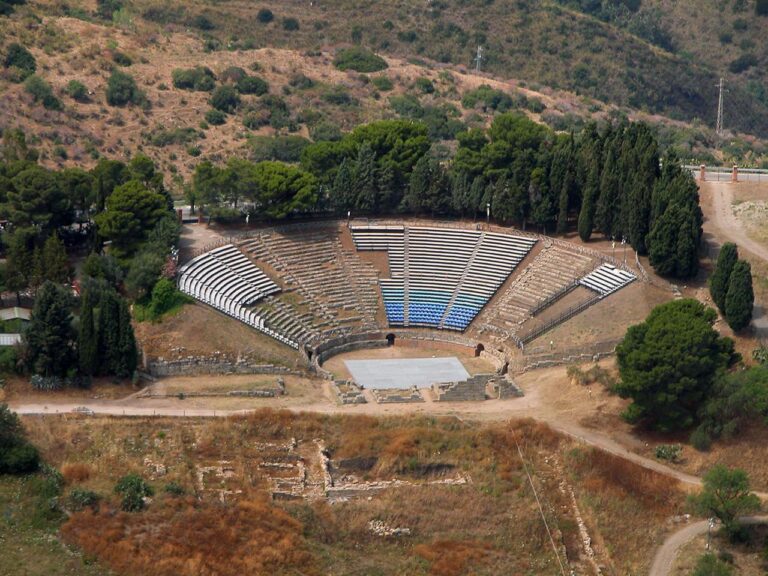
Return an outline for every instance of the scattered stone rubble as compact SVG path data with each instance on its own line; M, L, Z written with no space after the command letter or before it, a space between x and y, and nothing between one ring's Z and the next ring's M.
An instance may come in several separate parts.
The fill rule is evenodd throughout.
M377 536L386 537L394 537L407 536L411 535L411 530L408 528L398 528L392 527L384 522L379 520L371 520L368 524L368 530Z

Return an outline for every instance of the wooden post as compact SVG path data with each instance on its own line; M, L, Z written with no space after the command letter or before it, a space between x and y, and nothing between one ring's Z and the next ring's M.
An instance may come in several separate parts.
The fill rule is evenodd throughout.
M700 167L700 181L705 181L706 179L706 166L703 164L701 164Z
M738 182L738 167L737 165L733 165L732 172L732 182L734 183Z

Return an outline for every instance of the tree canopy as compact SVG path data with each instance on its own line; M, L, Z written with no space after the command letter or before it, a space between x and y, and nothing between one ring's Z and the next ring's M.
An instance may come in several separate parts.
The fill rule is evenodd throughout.
M624 339L616 350L621 379L616 389L621 396L633 400L623 415L629 422L644 424L663 431L689 428L696 423L699 410L703 405L716 377L736 360L733 343L730 339L720 337L712 327L717 317L715 311L692 299L683 299L657 306L641 324L630 327Z
M705 516L715 516L721 521L726 532L732 536L737 532L739 526L738 517L760 509L760 501L758 496L751 492L749 480L745 471L740 469L730 469L721 464L717 464L703 476L703 489L701 493L690 497L689 501L697 512Z

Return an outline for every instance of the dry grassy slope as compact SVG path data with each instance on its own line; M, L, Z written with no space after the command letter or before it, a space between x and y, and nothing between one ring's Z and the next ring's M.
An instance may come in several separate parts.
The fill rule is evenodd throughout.
M35 137L43 153L43 162L49 166L90 165L96 162L92 150L113 158L127 158L140 150L156 160L166 175L175 172L186 178L200 158L222 159L232 155L248 155L247 136L275 133L268 127L253 131L242 126L242 113L219 127L212 126L204 131L204 138L193 143L203 152L199 159L190 155L186 145L153 146L144 135L160 128L198 128L208 107L208 93L175 90L170 77L173 69L203 64L219 72L232 65L247 68L255 62L262 66L260 74L269 81L272 94L283 95L296 117L304 109L319 110L323 116L348 130L360 123L396 115L387 101L390 95L412 92L413 81L422 76L434 80L438 93L420 97L423 104L451 103L460 108L461 94L482 84L536 98L545 103L549 113L568 113L599 118L610 108L569 93L546 89L537 91L514 80L505 81L452 69L444 65L425 66L388 56L389 69L376 74L388 76L396 87L390 92L378 93L371 84L366 84L357 73L337 71L333 66L331 50L312 55L284 48L265 48L253 50L204 52L199 36L186 30L158 32L155 27L140 24L133 31L61 16L45 17L41 23L19 15L0 32L0 44L18 40L30 48L38 60L38 73L51 83L64 104L63 112L51 112L33 103L23 87L0 79L0 128L19 126ZM132 57L134 64L126 69L135 78L153 106L146 111L134 106L116 108L105 105L105 84L113 65L110 45ZM360 103L354 106L335 106L323 100L322 95L334 86L341 86ZM93 94L89 103L77 103L62 92L72 78L83 82ZM284 91L291 77L300 72L318 82L313 89ZM463 119L482 123L490 120L487 114L462 109ZM637 113L638 118L680 125L671 121ZM55 147L66 151L66 160L54 152ZM308 135L306 124L300 124L299 135ZM256 102L256 96L245 96L245 103Z

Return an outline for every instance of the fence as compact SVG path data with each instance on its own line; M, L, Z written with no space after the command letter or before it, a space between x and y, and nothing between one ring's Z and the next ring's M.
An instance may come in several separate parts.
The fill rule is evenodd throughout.
M527 334L519 337L520 346L524 348L524 345L545 333L561 323L564 322L578 314L602 298L600 295L596 295L587 300L571 307L559 315L555 318L536 328Z
M703 166L704 181L725 182L729 182L734 181L734 168L735 170L736 181L745 182L768 182L768 170L764 169L746 168L736 167L732 166L728 167L723 166L719 167L715 167ZM683 168L690 171L695 179L702 180L702 166L684 165Z

